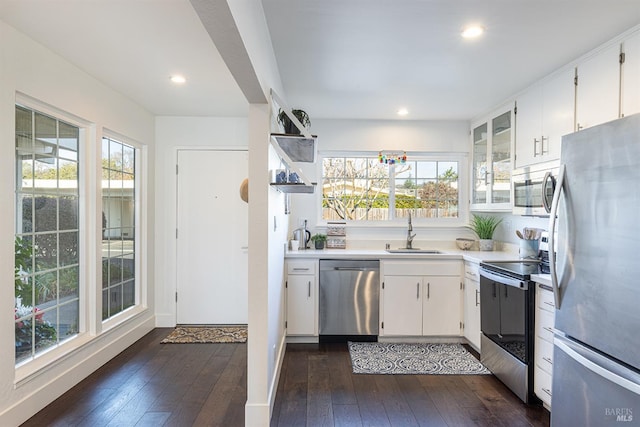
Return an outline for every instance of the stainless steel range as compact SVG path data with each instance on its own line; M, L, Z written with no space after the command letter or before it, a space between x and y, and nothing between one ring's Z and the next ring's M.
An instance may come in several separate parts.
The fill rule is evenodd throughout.
M489 262L480 264L481 326L481 362L522 400L527 403L535 399L533 389L534 325L535 287L530 278L531 274L537 274L540 270L540 262L536 260L511 262Z

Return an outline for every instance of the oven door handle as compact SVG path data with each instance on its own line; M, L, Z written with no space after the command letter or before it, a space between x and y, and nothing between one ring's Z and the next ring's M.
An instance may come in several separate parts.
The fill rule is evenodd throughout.
M528 288L527 282L495 273L481 268L480 273L481 277L484 277L495 282L525 290L529 289Z

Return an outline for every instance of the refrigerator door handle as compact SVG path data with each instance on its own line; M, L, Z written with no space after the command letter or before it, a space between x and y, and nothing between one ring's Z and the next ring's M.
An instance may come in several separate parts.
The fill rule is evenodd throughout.
M557 267L555 251L555 229L560 196L563 189L565 173L565 166L563 163L559 169L556 185L552 201L551 210L549 220L549 260L552 285L556 309L559 310L561 306L558 277L557 276Z
M632 381L606 369L599 364L589 359L587 354L581 354L578 348L574 349L573 346L556 336L553 344L582 366L603 378L637 395L640 395L640 385Z

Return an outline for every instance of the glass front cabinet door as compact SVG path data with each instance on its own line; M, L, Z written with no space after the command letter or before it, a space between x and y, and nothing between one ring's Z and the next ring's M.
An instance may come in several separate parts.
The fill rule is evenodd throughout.
M473 159L471 205L471 210L511 211L511 179L513 135L513 109L506 111L504 109L488 119L475 124L472 128L472 151Z

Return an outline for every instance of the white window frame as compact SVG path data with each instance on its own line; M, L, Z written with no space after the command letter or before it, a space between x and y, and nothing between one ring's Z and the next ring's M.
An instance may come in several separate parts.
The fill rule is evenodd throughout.
M99 133L93 123L20 92L16 92L15 104L50 116L56 119L76 126L80 129L78 162L79 168L79 248L79 322L77 335L15 366L14 386L18 388L28 383L40 375L52 372L64 361L66 356L78 350L101 334L148 311L148 296L146 271L148 263L147 227L148 205L148 164L149 153L146 145L103 127ZM101 144L103 135L121 141L136 148L136 253L139 258L136 264L136 288L135 305L102 322L101 243L102 217L101 165ZM16 199L14 195L13 200L13 212L16 213ZM15 217L13 228L15 233Z
M413 152L407 151L407 156L409 161L419 160L424 161L445 161L458 162L458 191L458 218L412 218L413 226L426 227L460 227L468 224L469 216L469 174L468 170L469 160L469 154L461 152ZM317 183L316 196L316 213L319 226L325 226L329 221L323 218L322 205L323 159L331 157L378 157L378 151L319 151L316 169ZM406 218L395 218L395 211L390 208L390 218L386 220L339 220L346 223L350 227L397 227L406 225ZM390 193L389 201L391 206L394 199Z
M95 288L96 296L96 320L100 325L99 330L105 331L110 329L148 309L147 292L147 280L145 275L147 260L147 235L146 231L147 217L147 181L146 176L148 156L148 149L146 145L126 136L105 128L98 141L101 147L103 137L110 138L133 147L135 151L135 182L134 186L135 208L134 220L135 224L135 244L134 249L136 258L135 267L135 301L134 305L102 321L102 266L101 247L102 239L97 237L102 235L102 191L101 182L97 183L98 192L96 196L97 202L97 214L100 220L96 236L96 246L100 249L96 255L96 284ZM102 156L100 147L97 154L99 173L98 177L102 177Z
M16 92L15 104L49 116L79 128L78 165L79 172L78 183L78 195L80 202L78 207L79 259L79 279L80 283L78 291L79 305L78 334L59 344L38 354L32 359L26 360L16 365L15 370L15 376L16 386L27 381L39 372L52 369L56 361L66 354L81 346L90 340L91 322L91 314L96 310L90 302L91 286L82 286L90 282L90 261L92 254L87 251L90 247L91 204L86 202L89 188L89 175L88 170L92 167L91 154L93 150L92 137L95 133L95 128L90 122L72 114L40 101L25 94ZM16 200L14 196L13 203L13 212L16 212Z

